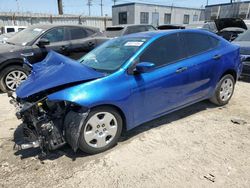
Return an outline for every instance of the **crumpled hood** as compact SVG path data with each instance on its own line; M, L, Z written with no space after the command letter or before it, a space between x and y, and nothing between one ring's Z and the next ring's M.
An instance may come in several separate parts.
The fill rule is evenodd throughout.
M21 84L16 90L17 97L21 98L25 98L37 93L53 88L67 84L95 79L106 76L105 74L96 71L88 67L81 64L77 61L71 59L57 53L53 51L50 51L44 60L40 62L33 65L32 72L28 79Z

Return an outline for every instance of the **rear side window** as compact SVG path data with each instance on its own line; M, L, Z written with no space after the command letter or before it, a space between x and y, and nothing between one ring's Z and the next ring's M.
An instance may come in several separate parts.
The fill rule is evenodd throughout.
M192 56L197 55L215 48L218 46L219 42L219 40L208 35L197 33L181 33L182 38L186 46L187 52L187 56Z
M89 29L86 29L87 35L88 36L90 36L96 33L97 32Z
M71 27L69 31L70 31L70 36L71 40L73 40L85 38L88 36L87 32L84 28L78 27Z
M140 62L150 62L155 64L157 68L158 67L159 67L173 63L182 59L185 58L185 54L182 52L182 48L180 44L179 35L177 34L173 34L166 36L162 37L149 46L141 56L140 58Z

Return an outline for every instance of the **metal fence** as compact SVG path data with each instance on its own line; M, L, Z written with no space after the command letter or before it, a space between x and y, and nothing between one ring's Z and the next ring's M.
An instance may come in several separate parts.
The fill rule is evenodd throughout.
M32 13L18 13L4 12L0 12L0 27L3 26L15 25L20 26L25 26L39 24L77 24L96 27L102 29L100 30L105 30L105 28L112 25L112 18L110 17L92 17L77 15L52 15L48 14Z
M205 18L207 21L216 19L217 18L235 18L250 19L250 3L248 0L247 2L243 2L227 3L223 4L213 5L206 6L205 11Z

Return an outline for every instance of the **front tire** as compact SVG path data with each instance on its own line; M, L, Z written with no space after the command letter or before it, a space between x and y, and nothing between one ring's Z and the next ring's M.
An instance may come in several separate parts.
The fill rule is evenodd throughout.
M27 79L28 74L27 70L26 70L21 66L13 65L15 66L10 66L2 70L0 74L0 89L5 92L10 91L15 91L15 90L23 81Z
M107 150L113 147L117 143L122 131L123 123L122 119L118 111L113 108L107 107L98 107L100 108L95 108L92 110L90 112L82 127L79 140L79 148L83 151L89 154L96 154Z
M229 74L228 74L224 76L223 76L217 85L216 88L215 92L213 96L210 100L213 103L219 106L222 106L227 104L230 100L233 94L235 85L235 80L233 76Z

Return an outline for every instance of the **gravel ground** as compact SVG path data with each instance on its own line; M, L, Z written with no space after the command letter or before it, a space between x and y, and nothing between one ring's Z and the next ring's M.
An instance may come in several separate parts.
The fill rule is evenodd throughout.
M93 156L89 156L79 151L76 154L67 146L51 154L48 159L42 161L38 159L37 155L39 151L35 149L21 152L13 150L13 136L15 129L20 123L14 116L15 112L14 108L8 103L8 97L4 94L0 94L0 187L40 187L44 186L57 187L212 187L250 187L250 83L244 82L238 82L236 87L234 96L229 104L223 107L217 107L211 104L207 101L201 102L153 121L147 123L123 135L118 145L109 151Z

